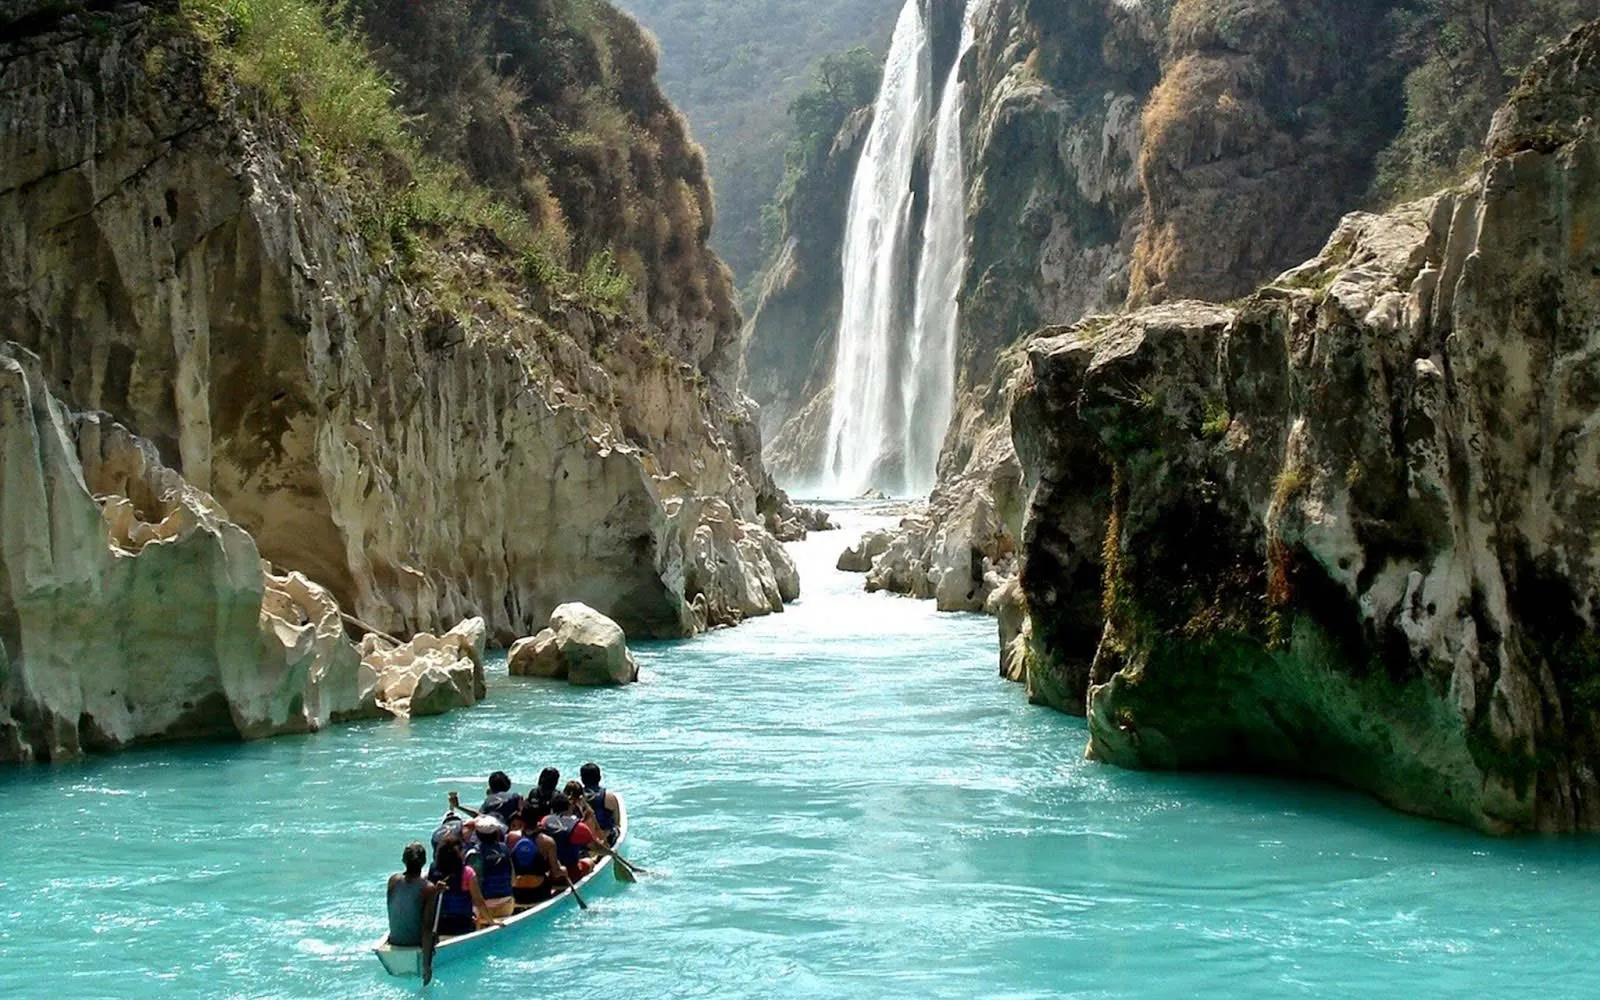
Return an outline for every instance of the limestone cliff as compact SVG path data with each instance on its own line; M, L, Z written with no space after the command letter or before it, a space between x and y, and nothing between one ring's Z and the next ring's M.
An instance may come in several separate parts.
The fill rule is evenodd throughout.
M537 234L520 259L492 229L445 230L428 218L374 211L373 185L416 193L428 179L388 154L331 157L295 113L234 72L222 49L249 26L227 22L205 38L186 3L51 4L0 34L0 328L42 355L44 376L74 407L103 410L153 440L163 460L217 499L273 563L326 585L347 609L389 631L417 632L480 614L501 643L536 630L560 603L583 600L636 634L674 636L782 607L760 582L791 571L780 546L739 543L777 501L761 467L753 410L736 389L738 320L725 267L704 246L712 222L702 158L651 80L654 54L636 26L601 3L584 30L517 21L503 5L480 5L525 44L492 63L484 52L458 72L418 73L401 92L421 113L447 103L447 94L417 89L440 78L460 83L457 119L423 118L421 145L453 164ZM522 63L563 52L560 100L536 89L550 79ZM409 4L414 26L458 5ZM626 292L601 303L584 293L591 283ZM734 555L734 565L706 563L712 552Z
M1382 4L1300 0L1181 0L1176 4L1091 1L996 0L982 26L971 81L967 274L962 288L956 411L939 464L939 483L927 516L895 546L897 568L884 576L889 587L920 595L971 593L952 607L985 608L1004 575L1021 529L1020 474L1010 444L1008 385L1017 377L1020 354L1005 349L1037 328L1176 294L1230 299L1312 252L1342 212L1362 201L1372 177L1374 160L1399 126L1401 66L1390 57Z
M209 737L250 738L316 728L328 722L376 713L359 690L359 655L345 639L337 610L320 590L266 574L250 534L226 519L214 501L161 464L153 448L101 414L73 414L47 392L38 358L9 344L0 344L0 429L5 457L0 476L0 761L58 758L160 738Z
M784 236L765 273L758 301L747 325L745 359L748 390L760 407L763 439L771 443L766 458L775 475L785 482L802 483L815 479L821 454L819 439L826 429L842 295L840 263L851 181L871 123L871 107L865 107L848 116L820 165L799 174L780 206L784 216Z
M1319 255L1232 307L1180 301L1046 332L1028 348L1029 370L1011 418L1032 494L1024 545L1023 592L1032 617L1026 668L1032 688L1045 701L1089 715L1091 757L1130 767L1264 769L1325 777L1368 791L1396 807L1496 831L1600 829L1597 589L1600 585L1600 343L1596 331L1600 262L1591 235L1600 219L1600 23L1581 30L1533 67L1494 122L1484 168L1472 185L1378 215L1347 216Z

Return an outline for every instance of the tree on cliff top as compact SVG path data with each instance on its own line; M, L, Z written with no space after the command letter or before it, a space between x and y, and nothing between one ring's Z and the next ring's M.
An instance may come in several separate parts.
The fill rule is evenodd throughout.
M1380 157L1377 185L1380 196L1390 200L1420 195L1457 181L1476 164L1491 117L1532 60L1579 24L1600 17L1600 0L1406 0L1392 13L1397 59L1414 67L1406 83L1407 115L1403 131Z
M815 70L812 84L793 99L787 109L794 129L784 157L785 173L772 199L761 211L763 263L768 263L781 244L785 231L785 205L801 177L813 170L827 157L848 115L874 102L881 77L880 59L865 47L857 47L823 57Z

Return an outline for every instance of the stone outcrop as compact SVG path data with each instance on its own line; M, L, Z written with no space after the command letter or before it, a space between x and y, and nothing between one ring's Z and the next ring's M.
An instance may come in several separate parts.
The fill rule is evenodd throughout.
M377 706L398 717L422 717L474 706L486 693L483 663L485 624L480 617L464 621L443 635L420 633L398 647L372 632L361 641L363 683L375 692Z
M632 683L638 679L638 667L626 644L625 632L612 620L585 605L573 603L560 606L552 616L548 627L535 636L522 639L512 646L508 659L508 669L515 676L528 676L567 680L574 685L593 686L618 686Z
M1030 618L1024 669L1041 699L1089 716L1090 756L1129 767L1263 769L1317 775L1366 790L1398 808L1498 832L1600 830L1600 623L1594 601L1600 581L1600 355L1600 257L1590 236L1600 224L1600 24L1581 29L1533 68L1495 119L1482 172L1472 185L1378 215L1347 216L1319 255L1231 308L1182 301L1046 332L1029 347L1030 373L1011 418L1031 494L1021 581Z
M369 254L356 194L326 176L295 134L232 83L182 21L140 3L110 3L87 15L60 4L0 42L6 87L0 117L0 328L42 355L44 376L76 408L103 410L152 440L162 460L219 501L273 564L319 582L359 618L404 636L481 614L495 642L525 634L565 600L579 599L613 615L636 635L679 636L774 607L686 589L728 571L692 563L711 552L666 504L682 497L757 534L762 477L753 408L737 391L738 320L725 270L705 248L711 218L703 162L645 74L653 63L633 59L619 72L657 161L614 185L645 212L632 215L595 192L592 170L561 180L581 242L615 249L639 273L634 312L617 317L537 294L452 309ZM446 251L465 287L501 280L493 254L468 245ZM721 548L758 576L783 576L772 546L756 541ZM620 23L607 30L618 45L644 45Z
M267 574L251 535L227 519L213 499L161 464L154 447L101 414L74 415L47 391L39 359L9 343L0 347L0 432L6 459L0 472L0 760L49 760L161 740L197 738L253 738L312 730L328 723L378 714L361 689L358 656L343 634L337 607L326 591L300 576Z
M895 537L895 532L891 529L877 529L867 532L853 545L847 548L840 556L835 567L842 572L860 573L864 574L870 572L876 559L888 550Z

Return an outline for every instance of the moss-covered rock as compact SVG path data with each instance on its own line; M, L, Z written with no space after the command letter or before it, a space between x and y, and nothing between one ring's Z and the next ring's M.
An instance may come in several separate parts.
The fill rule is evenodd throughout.
M1229 309L1182 301L1045 333L1029 347L1031 374L1011 418L1032 491L1022 581L1032 619L1034 687L1055 704L1089 714L1092 756L1131 767L1256 769L1317 775L1367 790L1397 807L1495 831L1600 829L1595 593L1600 593L1600 449L1589 432L1599 422L1596 251L1586 235L1600 217L1600 137L1591 114L1600 89L1600 23L1580 31L1532 69L1488 137L1489 160L1477 184L1378 215L1347 216L1319 256Z

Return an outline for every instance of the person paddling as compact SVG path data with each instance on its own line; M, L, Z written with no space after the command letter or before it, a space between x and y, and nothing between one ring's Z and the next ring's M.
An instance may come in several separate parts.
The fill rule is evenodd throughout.
M468 934L477 929L479 924L500 926L501 921L490 916L473 868L464 862L461 841L452 834L443 839L435 853L434 865L429 874L430 880L439 884L437 933L442 936Z
M592 811L598 827L597 831L608 845L616 842L620 805L616 795L603 786L600 766L593 762L587 762L579 769L583 787L583 795Z
M440 889L423 877L423 868L427 860L427 851L421 843L413 842L405 847L402 856L404 872L389 876L387 887L387 906L389 926L388 943L395 947L419 947L422 951L422 975L425 986L431 979L433 954L435 945L434 920Z
M505 826L491 814L479 815L474 824L480 841L478 870L480 874L479 883L487 914L495 918L510 917L514 912L513 885L513 867L510 853L504 842Z

